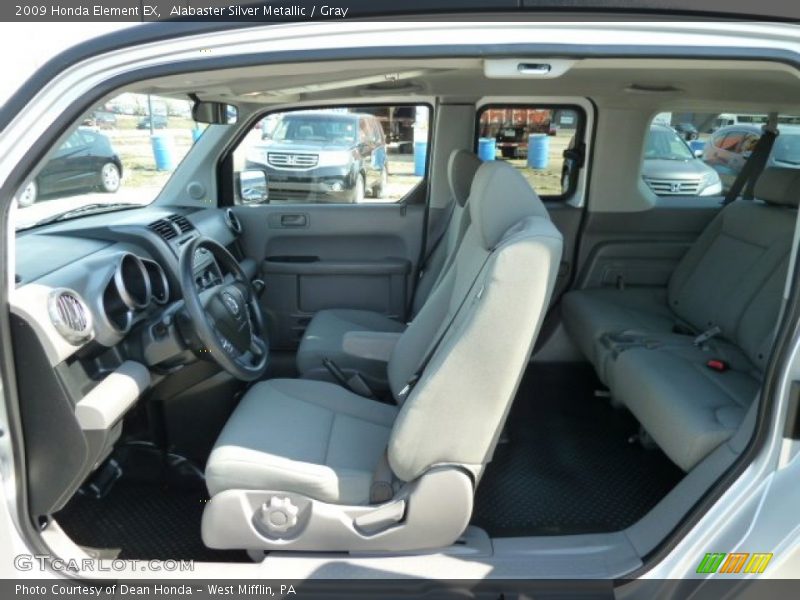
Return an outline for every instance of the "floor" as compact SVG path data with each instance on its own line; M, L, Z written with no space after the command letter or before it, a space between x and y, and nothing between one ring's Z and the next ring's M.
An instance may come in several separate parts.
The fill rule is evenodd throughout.
M684 476L658 449L648 450L627 440L639 427L627 411L612 408L607 399L594 397L594 390L599 386L590 367L582 365L531 366L523 379L508 421L507 440L498 447L478 489L472 522L495 536L559 535L616 531L631 525L648 511ZM78 493L55 518L78 545L112 550L104 553L127 559L192 559L200 561L247 561L246 553L206 549L200 536L201 516L207 497L200 472L190 464L146 444L124 447L115 453L125 473L102 500Z
M200 533L202 512L208 497L203 483L192 466L161 453L149 446L134 448L123 448L117 457L125 473L104 498L98 499L79 493L74 496L64 509L55 515L56 520L76 544L95 549L110 549L113 557L125 559L178 559L214 562L243 562L249 560L245 552L213 550L203 544Z
M531 365L523 380L508 421L507 442L499 445L478 489L472 523L485 529L493 536L560 535L618 531L634 523L647 512L677 484L684 474L658 449L644 449L639 443L629 443L627 439L638 431L637 422L626 410L611 408L608 399L595 397L594 391L601 387L589 365L551 365Z

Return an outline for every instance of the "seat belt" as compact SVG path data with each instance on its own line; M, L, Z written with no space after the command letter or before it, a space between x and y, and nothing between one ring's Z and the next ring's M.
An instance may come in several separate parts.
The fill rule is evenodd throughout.
M457 238L454 246L452 250L445 260L436 278L429 291L429 296L434 292L454 262L459 249L464 237L469 224L464 225L464 221L468 221L470 217L468 208L466 206L462 213L460 222L456 225L458 228ZM451 222L444 232L449 231L449 227L453 225ZM452 212L450 217L449 222L452 218Z
M417 280L421 280L432 257L444 238L448 230L455 208L456 199L453 199L449 205L446 217L440 220L439 223L444 223L444 227L440 225L439 230L436 234L434 242L430 249L425 256L418 273Z
M736 200L744 189L744 198L749 200L753 199L756 181L765 167L775 141L779 133L777 126L777 113L770 113L767 124L763 128L763 132L751 154L726 195L722 205L725 206Z
M472 296L471 292L493 252L491 249L482 262L467 291L458 306L434 343L430 345L426 353L416 369L405 385L398 394L398 404L402 404L407 398L420 378L441 344L467 300ZM475 300L480 299L484 289L482 286L475 295Z

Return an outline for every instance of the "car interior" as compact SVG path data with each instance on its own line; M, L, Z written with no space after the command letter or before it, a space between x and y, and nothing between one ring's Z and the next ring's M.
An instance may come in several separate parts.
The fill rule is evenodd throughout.
M800 195L800 169L770 165L756 174L752 197L657 195L641 175L647 137L656 114L799 114L797 71L767 60L680 58L535 58L550 72L519 67L532 59L440 56L259 64L162 76L106 91L92 106L125 92L235 108L236 118L213 118L147 204L74 211L17 229L10 319L24 439L29 514L48 543L65 555L152 559L191 559L223 566L292 565L335 576L335 564L393 574L417 572L445 560L512 575L522 569L616 578L639 568L743 453L754 431L762 386L773 349L787 287ZM389 194L348 203L245 194L241 155L263 119L286 111L364 110L389 106L425 107L403 138L386 133ZM484 112L511 109L546 111L555 126L531 137L510 157L494 149L481 125ZM537 168L534 144L549 144L549 166ZM132 177L122 150L123 177L116 201Z

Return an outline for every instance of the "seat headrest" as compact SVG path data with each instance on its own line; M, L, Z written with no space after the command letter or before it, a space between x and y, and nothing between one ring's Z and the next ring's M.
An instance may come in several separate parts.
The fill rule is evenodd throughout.
M469 197L471 186L476 173L481 164L481 160L473 153L462 149L457 149L452 152L449 158L448 167L448 176L451 193L456 202L461 206L465 206Z
M796 169L780 167L768 167L762 173L757 180L754 191L755 197L770 204L795 207L800 203L800 169Z
M469 198L469 207L472 224L476 227L483 247L487 249L493 248L511 227L527 217L536 216L549 218L547 211L536 192L532 188L526 179L512 166L502 161L487 161L480 166L473 181Z

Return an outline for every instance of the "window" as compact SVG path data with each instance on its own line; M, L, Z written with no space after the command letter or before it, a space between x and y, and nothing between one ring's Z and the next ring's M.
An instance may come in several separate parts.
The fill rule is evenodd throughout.
M503 160L516 167L539 195L549 197L564 197L572 191L577 182L578 166L580 162L579 145L582 135L583 113L573 108L525 106L487 106L479 111L476 150L481 160Z
M701 196L725 194L732 186L756 147L768 118L766 113L758 114L672 112L657 114L650 126L648 144L655 143L653 139L657 132L663 136L675 134L688 147L695 158L677 159L670 163L645 151L642 169L642 176L651 189L659 196ZM800 117L791 115L777 115L779 134L766 165L789 168L800 168Z
M727 134L721 142L719 146L722 150L733 152L737 152L743 138L743 133L738 131L734 131Z
M760 138L760 135L750 132L744 134L741 144L740 150L742 154L752 153L754 149L756 144Z
M645 160L669 160L673 161L690 160L694 159L694 155L689 147L679 135L673 129L666 127L654 127L649 133L645 147L644 156Z
M645 140L642 156L641 177L654 194L661 197L683 197L716 196L722 194L722 185L720 177L716 170L701 158L711 152L722 152L726 147L740 147L743 136L741 131L728 132L724 130L714 136L708 133L708 127L715 127L721 119L719 114L699 116L691 114L673 113L660 113L651 122L645 134Z
M192 119L189 101L134 93L125 93L93 108L78 120L69 136L57 148L53 149L38 167L34 176L17 195L16 224L18 228L30 227L55 215L90 204L126 204L145 205L153 201L171 176L174 170L203 131Z
M265 116L247 133L233 153L233 165L238 183L234 196L236 203L352 203L373 202L396 203L405 198L424 178L427 161L430 112L427 106L354 106L279 112ZM252 192L258 185L259 193Z
M800 167L800 132L781 131L781 135L775 140L772 152L772 158L774 159L776 166L781 166L791 168L796 168Z

